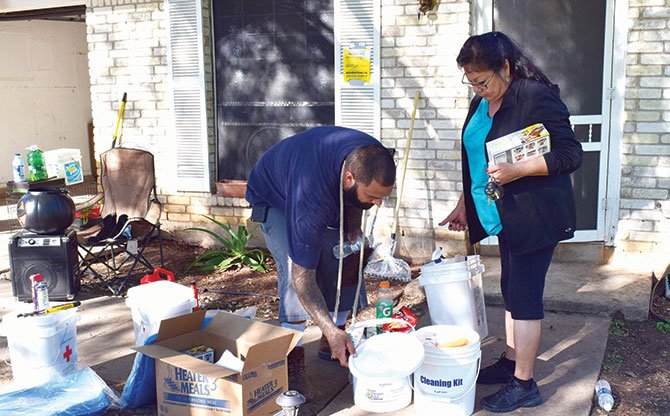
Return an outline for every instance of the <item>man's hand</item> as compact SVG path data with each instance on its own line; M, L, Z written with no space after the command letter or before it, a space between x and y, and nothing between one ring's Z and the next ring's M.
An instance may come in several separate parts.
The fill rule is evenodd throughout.
M337 358L342 366L347 367L348 365L346 353L355 354L355 350L353 344L349 338L348 334L338 328L333 321L327 308L325 300L316 282L315 274L315 270L307 269L293 262L292 269L292 283L297 295L306 311L307 311L326 337L329 343L333 356Z
M333 325L325 330L324 333L328 341L331 351L332 357L337 359L342 367L348 367L348 356L356 354L354 346L350 337L346 332Z

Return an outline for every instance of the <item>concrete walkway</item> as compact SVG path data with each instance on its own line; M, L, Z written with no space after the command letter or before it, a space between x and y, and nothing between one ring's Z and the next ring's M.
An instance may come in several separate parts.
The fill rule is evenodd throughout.
M608 335L609 317L615 310L621 310L628 319L642 320L647 318L650 289L650 273L644 266L626 265L618 267L578 262L567 262L558 260L550 267L545 290L546 317L543 323L543 334L536 370L536 377L545 403L539 408L518 410L513 414L526 415L588 415L591 407L594 386L601 366ZM111 387L120 391L127 380L134 358L134 336L131 315L122 298L106 297L87 298L81 293L77 299L82 301L80 321L77 326L79 362L91 366ZM307 371L315 392L312 402L305 405L299 414L306 416L361 416L369 414L355 407L348 371L333 362L326 362L317 358L318 341L321 335L318 327L309 327L305 335L305 345L307 352ZM499 288L499 263L496 257L483 257L486 270L483 278L490 335L482 343L482 366L491 365L504 349L504 336L502 300ZM10 312L20 304L12 298L11 280L0 280L0 315ZM6 338L0 337L0 386L11 383L11 370ZM0 271L9 269L7 243L13 233L0 230ZM475 415L489 415L486 411L480 410L478 404L481 397L495 392L498 386L481 386L477 385ZM110 410L109 414L156 415L156 406L132 411ZM410 406L391 415L415 415L414 406ZM419 325L430 325L427 316ZM3 273L4 279L9 279L9 273Z

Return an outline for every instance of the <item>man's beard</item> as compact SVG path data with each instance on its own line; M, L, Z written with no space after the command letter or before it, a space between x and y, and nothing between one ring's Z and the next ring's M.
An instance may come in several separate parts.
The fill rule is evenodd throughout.
M354 184L350 189L344 191L344 196L345 204L353 206L360 209L365 210L372 208L374 204L372 203L364 203L358 199L357 194L358 184Z

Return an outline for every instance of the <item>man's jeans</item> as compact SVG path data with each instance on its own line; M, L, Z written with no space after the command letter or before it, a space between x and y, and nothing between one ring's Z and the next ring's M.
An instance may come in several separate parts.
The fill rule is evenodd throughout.
M302 305L293 287L291 276L292 261L288 255L288 243L285 219L283 211L270 206L266 221L260 225L268 247L275 261L278 274L278 294L280 298L279 311L279 322L298 322L310 319L309 315ZM338 260L332 255L332 248L339 243L339 230L328 229L325 233L321 243L321 257L316 272L316 279L329 310L333 312L335 303L338 271ZM356 290L356 286L351 287L341 287L341 296L339 311L352 309ZM367 306L367 302L364 283L361 287L360 303L361 307Z

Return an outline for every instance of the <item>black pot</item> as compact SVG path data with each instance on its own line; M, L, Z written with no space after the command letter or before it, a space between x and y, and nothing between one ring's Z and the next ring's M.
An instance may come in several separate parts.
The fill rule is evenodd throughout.
M28 191L19 201L17 205L17 215L23 226L27 230L34 233L56 235L63 234L66 229L73 223L75 215L75 204L68 194L66 190L55 188L45 188Z

